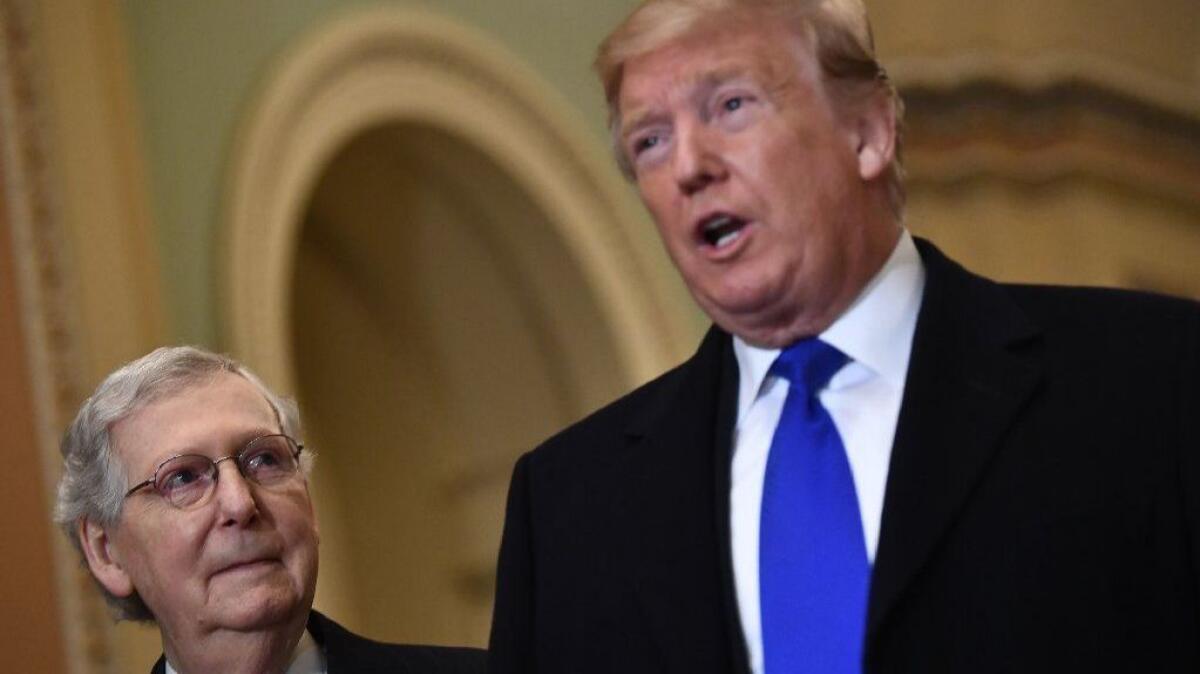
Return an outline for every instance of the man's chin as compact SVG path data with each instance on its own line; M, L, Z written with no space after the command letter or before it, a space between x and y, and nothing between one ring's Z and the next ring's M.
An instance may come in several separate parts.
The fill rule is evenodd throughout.
M782 326L790 322L777 295L764 288L748 289L744 288L721 289L704 298L697 296L697 300L704 312L718 325L728 332L739 336L753 343L763 341L765 335L772 335Z
M799 340L819 333L827 326L818 321L805 321L806 317L795 312L773 311L766 309L736 313L705 308L706 313L721 328L727 332L740 338L752 346L770 349L783 348Z
M259 587L245 592L228 595L218 599L215 604L210 606L210 616L214 627L238 631L256 631L287 623L296 618L298 613L306 614L309 607L304 605L301 597L287 589L277 587L265 588Z

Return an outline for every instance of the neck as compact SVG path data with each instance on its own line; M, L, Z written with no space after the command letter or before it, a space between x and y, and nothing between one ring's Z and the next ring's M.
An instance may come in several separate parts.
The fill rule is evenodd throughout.
M231 674L283 674L291 662L292 656L305 628L308 614L301 614L299 618L267 629L252 631L239 631L219 629L205 634L182 637L173 636L164 628L162 632L163 650L167 660L179 674L200 674L206 672L221 672Z

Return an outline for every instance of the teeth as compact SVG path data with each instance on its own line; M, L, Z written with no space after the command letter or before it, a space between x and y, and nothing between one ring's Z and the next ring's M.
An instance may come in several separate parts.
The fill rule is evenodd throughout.
M732 223L732 217L725 215L720 215L710 220L704 227L706 236L716 234L718 230Z
M740 237L740 230L734 230L723 235L718 238L715 244L715 247L719 248L731 243Z
M721 247L735 241L740 235L744 221L731 215L721 214L714 216L703 224L702 233L706 242L715 247Z

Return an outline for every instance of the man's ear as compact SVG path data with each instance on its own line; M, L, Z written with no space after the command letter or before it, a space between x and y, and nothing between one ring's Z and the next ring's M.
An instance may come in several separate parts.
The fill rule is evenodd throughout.
M89 567L93 575L110 594L119 597L129 597L134 591L132 581L121 565L108 530L84 516L78 524L78 532L80 543Z
M318 545L320 544L320 531L319 520L315 513L315 509L314 505L310 501L309 506L313 511L313 527L316 538Z
M856 148L860 177L865 181L872 181L886 173L895 156L896 130L896 113L894 104L883 91L872 93L868 100L862 101L856 120L855 132Z

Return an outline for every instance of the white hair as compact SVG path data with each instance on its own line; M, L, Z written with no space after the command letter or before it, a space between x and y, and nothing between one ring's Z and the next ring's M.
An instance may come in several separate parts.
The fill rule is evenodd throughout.
M249 369L229 357L191 346L161 347L111 372L83 404L62 440L63 471L58 486L54 518L82 556L82 543L79 538L79 524L86 519L107 528L117 526L130 481L112 448L111 429L113 425L150 403L175 395L186 389L206 383L223 372L243 377L260 391L273 409L282 433L299 440L301 429L298 407L291 399L276 395ZM136 592L127 598L113 595L100 585L102 592L119 619L147 621L155 619ZM307 453L301 457L302 470L307 474L311 469L311 455Z

